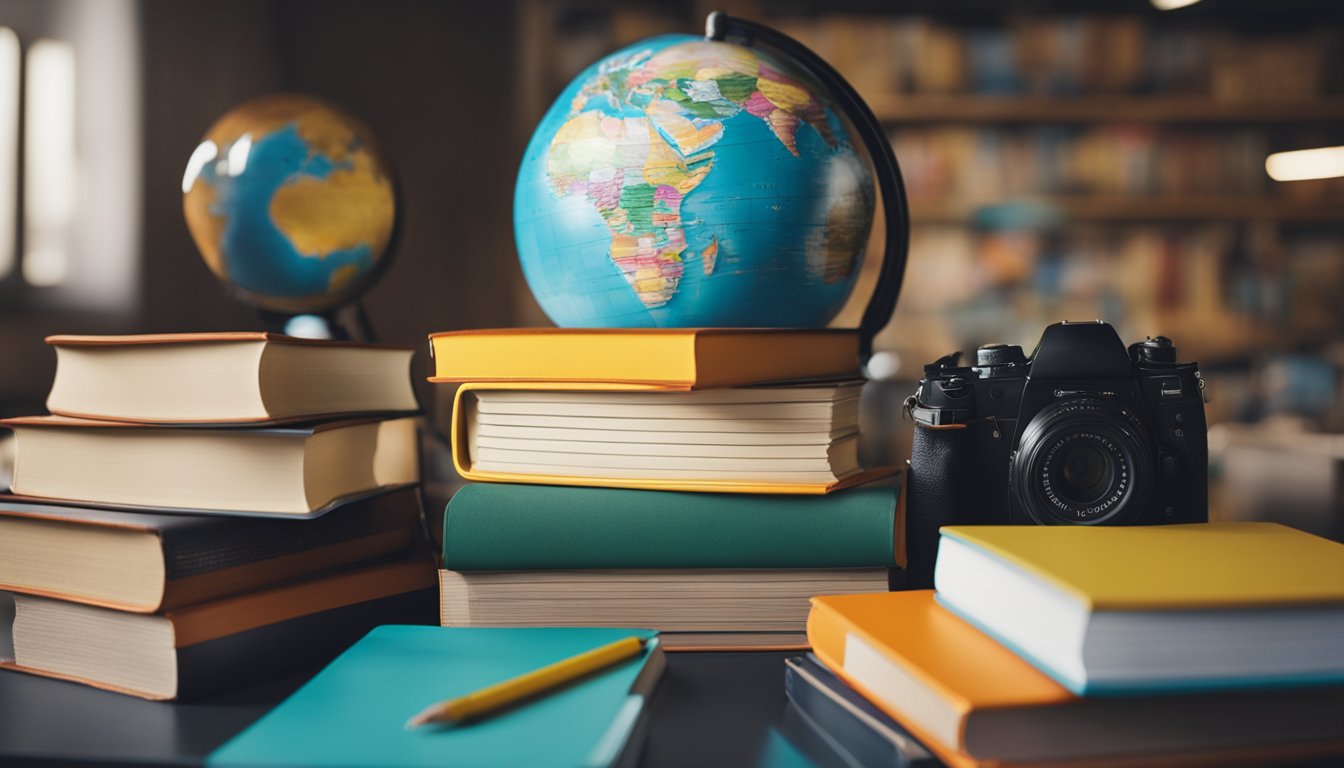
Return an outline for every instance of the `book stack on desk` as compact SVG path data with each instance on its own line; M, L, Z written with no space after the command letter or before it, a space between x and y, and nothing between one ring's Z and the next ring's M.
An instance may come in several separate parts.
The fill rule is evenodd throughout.
M900 495L891 470L863 470L858 460L857 336L853 331L524 329L434 334L435 382L459 384L453 411L452 437L455 466L473 484L458 492L445 511L440 621L446 626L647 626L661 630L666 647L777 647L802 645L808 596L819 593L887 591L891 570L903 561Z
M2 424L15 432L14 495L0 497L0 589L13 595L12 658L0 659L0 666L156 699L192 698L270 674L289 674L325 661L372 626L391 621L423 620L434 573L424 549L417 483L415 404L408 373L411 350L302 340L264 334L196 334L128 337L52 337L59 363L47 406L55 415L8 419Z
M911 735L949 765L1072 763L1117 765L1258 764L1344 754L1344 587L1344 546L1276 524L1217 523L1175 526L1073 527L954 526L943 529L933 591L816 597L807 630L816 657L797 662L789 672L790 699L819 729L851 736L844 742L899 765Z

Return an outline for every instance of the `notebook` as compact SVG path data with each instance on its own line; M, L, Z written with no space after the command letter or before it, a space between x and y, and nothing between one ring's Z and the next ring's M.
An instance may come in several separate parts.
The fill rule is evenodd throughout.
M406 720L434 702L458 696L628 636L656 637L651 630L608 628L444 628L413 626L378 626L265 717L208 756L208 766L267 766L301 764L307 766L393 765L406 766L558 766L610 766L638 750L637 726L662 669L662 652L654 641L643 655L541 697L464 726L405 730Z

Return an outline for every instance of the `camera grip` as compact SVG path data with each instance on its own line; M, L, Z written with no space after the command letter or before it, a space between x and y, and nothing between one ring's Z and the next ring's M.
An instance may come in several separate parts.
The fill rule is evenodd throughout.
M907 587L911 589L932 589L940 527L955 522L960 500L954 486L967 477L965 463L968 454L967 429L930 428L917 424L913 435L912 456L907 474L906 537L907 565Z

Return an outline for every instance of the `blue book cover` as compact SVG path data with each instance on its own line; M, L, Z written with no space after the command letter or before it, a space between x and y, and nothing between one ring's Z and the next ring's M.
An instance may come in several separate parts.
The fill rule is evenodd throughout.
M404 728L407 720L431 704L462 695L629 636L657 637L652 630L605 628L449 628L418 626L381 626L369 633L280 705L209 756L209 766L448 766L599 767L613 765L632 744L628 743L662 668L662 653L655 641L638 657L481 720L458 726Z

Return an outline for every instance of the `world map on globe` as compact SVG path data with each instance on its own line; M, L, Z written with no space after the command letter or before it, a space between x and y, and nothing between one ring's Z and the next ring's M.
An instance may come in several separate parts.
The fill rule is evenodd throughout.
M674 34L646 41L605 58L579 76L544 117L524 157L515 196L515 227L524 274L544 311L561 326L822 326L835 315L851 291L872 222L875 195L871 172L825 93L793 65L744 46Z
M367 129L351 116L319 100L296 95L277 95L249 102L227 113L209 130L189 161L183 183L185 217L194 240L211 272L246 299L262 308L285 313L322 312L354 299L377 274L376 267L384 257L395 222L394 186L384 159Z

